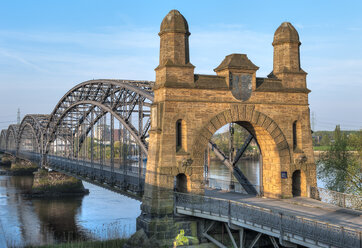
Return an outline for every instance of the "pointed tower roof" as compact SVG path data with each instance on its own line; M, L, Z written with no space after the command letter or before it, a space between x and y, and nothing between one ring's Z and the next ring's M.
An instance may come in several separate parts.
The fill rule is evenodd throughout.
M187 21L184 17L179 11L174 9L169 12L165 17L162 22L160 27L160 31L159 35L161 35L166 32L181 33L185 33L189 34L189 30Z
M275 32L274 36L273 45L283 43L289 42L296 43L300 43L299 39L299 35L297 31L291 23L287 22L283 22L277 29Z

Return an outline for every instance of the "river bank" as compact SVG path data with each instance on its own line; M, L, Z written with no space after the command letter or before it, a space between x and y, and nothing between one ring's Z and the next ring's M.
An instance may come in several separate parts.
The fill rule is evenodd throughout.
M75 242L70 243L56 244L52 245L36 246L26 246L26 248L106 248L104 247L111 248L123 248L125 243L126 243L127 239L113 239L115 240L97 241Z

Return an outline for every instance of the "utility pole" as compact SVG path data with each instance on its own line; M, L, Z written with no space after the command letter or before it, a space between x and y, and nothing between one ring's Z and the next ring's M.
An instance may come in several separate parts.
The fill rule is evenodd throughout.
M315 129L315 124L316 118L315 117L315 113L316 112L312 111L312 122L311 120L312 124L311 122L312 128L313 132Z
M18 108L17 115L17 124L20 124L20 108Z

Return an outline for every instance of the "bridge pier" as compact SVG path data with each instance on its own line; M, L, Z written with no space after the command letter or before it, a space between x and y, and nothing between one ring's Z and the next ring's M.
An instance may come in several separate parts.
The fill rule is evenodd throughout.
M14 157L8 154L3 153L2 155L1 153L1 157L0 164L3 166L11 166L12 162L14 159Z

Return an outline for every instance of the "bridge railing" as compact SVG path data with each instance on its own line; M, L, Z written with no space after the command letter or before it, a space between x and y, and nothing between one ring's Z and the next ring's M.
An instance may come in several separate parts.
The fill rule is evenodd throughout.
M349 194L342 193L322 188L316 187L310 187L310 194L311 198L315 199L344 208L349 208L358 210L362 210L362 196L360 196Z
M94 163L93 165L92 165L85 161L57 156L52 155L48 155L47 160L48 164L52 167L78 175L88 178L95 179L101 182L104 182L110 185L116 186L124 189L138 192L142 192L144 187L144 181L143 177L139 178L137 174L132 173L128 172L124 175L122 171L111 171L110 167Z
M205 196L180 193L175 193L175 202L176 208L180 208L191 211L193 213L197 212L212 216L217 216L227 221L234 220L245 223L252 223L252 225L265 226L272 229L278 230L281 235L284 233L290 233L294 235L298 235L304 239L309 239L329 245L340 247L361 248L361 232L357 230L346 228L339 226L302 217L291 215L281 211L277 211L230 200L209 197Z
M50 168L61 171L80 176L83 178L88 178L92 180L96 180L122 189L140 193L143 192L144 186L144 177L139 177L136 171L134 171L133 166L126 166L126 170L120 170L117 168L112 172L110 167L104 164L94 163L92 164L88 161L75 159L59 156L51 155L47 155L47 163ZM30 151L21 151L16 155L21 158L40 163L41 159L41 154Z

